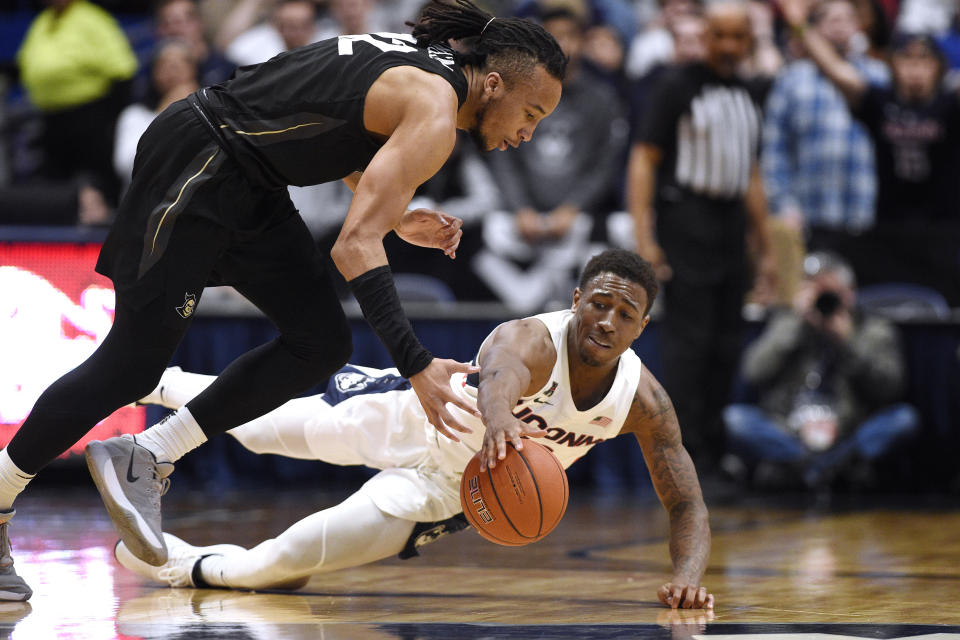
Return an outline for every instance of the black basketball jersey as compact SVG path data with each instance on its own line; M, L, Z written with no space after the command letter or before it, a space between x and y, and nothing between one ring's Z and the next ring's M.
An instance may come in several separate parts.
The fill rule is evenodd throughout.
M418 47L412 35L386 33L341 36L283 53L261 64L242 67L226 82L202 89L190 97L190 103L218 142L239 165L253 183L270 188L292 185L303 186L333 181L365 168L382 144L368 134L363 125L364 101L370 86L387 69L398 66L413 66L442 76L454 87L461 106L467 97L467 82L450 49L440 46Z

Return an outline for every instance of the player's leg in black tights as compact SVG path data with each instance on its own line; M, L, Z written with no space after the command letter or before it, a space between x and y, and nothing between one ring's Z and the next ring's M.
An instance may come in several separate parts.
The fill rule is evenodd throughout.
M28 417L8 446L8 453L16 465L26 473L34 474L75 443L101 420L117 409L141 398L154 389L190 322L174 329L166 326L161 322L164 297L160 296L142 309L134 310L125 304L122 296L118 296L114 324L104 341L88 359L53 383L41 394Z
M242 283L231 278L234 287L268 316L281 332L279 337L242 355L224 369L211 385L186 405L208 438L261 416L323 381L345 364L352 352L351 331L328 273L300 216L296 215L274 229L259 236L256 243L232 248L217 267L228 274L242 273ZM255 272L244 265L257 265Z

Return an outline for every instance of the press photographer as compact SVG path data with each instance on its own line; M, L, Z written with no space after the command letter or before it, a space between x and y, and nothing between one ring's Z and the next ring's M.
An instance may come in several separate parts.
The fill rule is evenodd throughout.
M744 354L743 375L758 393L758 405L737 404L727 407L724 414L731 454L726 465L762 487L804 486L816 489L829 488L838 478L860 489L875 485L876 463L898 442L916 432L919 419L913 406L894 403L902 396L904 369L896 327L887 320L862 313L856 306L856 281L852 268L836 255L820 251L805 257L803 278L790 309L777 314Z

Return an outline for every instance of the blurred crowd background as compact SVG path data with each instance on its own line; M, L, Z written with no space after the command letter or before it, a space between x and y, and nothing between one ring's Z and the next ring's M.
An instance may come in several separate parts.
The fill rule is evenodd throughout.
M654 264L665 285L655 311L654 369L673 397L689 449L703 475L761 488L876 487L888 473L904 480L903 458L955 462L934 474L938 483L959 488L955 455L927 453L931 442L957 444L957 327L960 296L960 13L957 0L744 0L739 8L708 0L477 0L490 13L539 19L571 58L562 101L529 142L506 152L480 153L465 136L442 171L421 187L411 207L437 208L463 218L465 234L455 262L387 237L387 252L405 300L446 305L486 302L508 317L566 307L580 267L597 251L610 246L635 249ZM22 226L105 229L130 177L139 137L161 109L203 86L226 80L236 66L257 63L289 49L341 34L407 31L423 0L5 0L0 3L0 236ZM289 189L319 245L331 247L351 199L345 184ZM628 484L636 458L602 459L594 480L610 486ZM814 57L811 33L830 50Z

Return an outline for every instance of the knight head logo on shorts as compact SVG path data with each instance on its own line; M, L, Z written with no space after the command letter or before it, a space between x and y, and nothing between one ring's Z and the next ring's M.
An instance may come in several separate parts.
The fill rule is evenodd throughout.
M195 294L185 293L185 299L183 305L175 307L177 312L182 318L186 319L192 316L196 307L196 298Z

